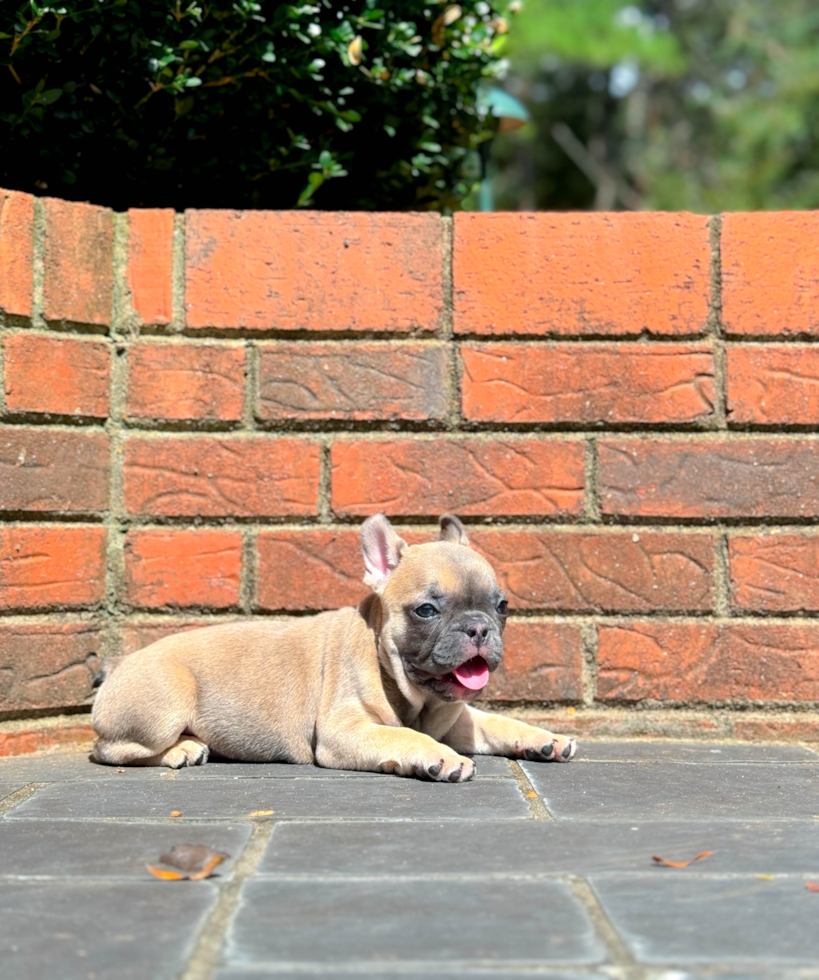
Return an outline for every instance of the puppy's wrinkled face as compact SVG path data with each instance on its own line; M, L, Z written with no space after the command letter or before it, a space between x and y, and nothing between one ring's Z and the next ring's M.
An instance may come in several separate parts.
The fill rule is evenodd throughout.
M412 683L445 701L470 700L477 697L502 659L502 636L507 614L507 602L490 565L466 545L441 541L404 548L400 562L383 589L382 601L388 613L385 627L401 656L406 674Z

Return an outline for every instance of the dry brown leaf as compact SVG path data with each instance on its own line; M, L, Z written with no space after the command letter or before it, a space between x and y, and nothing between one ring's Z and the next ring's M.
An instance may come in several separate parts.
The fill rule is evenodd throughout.
M160 856L159 861L164 864L168 864L180 869L180 872L168 871L151 866L146 864L146 868L157 877L164 880L201 880L210 876L215 868L229 857L228 853L215 851L204 845L183 844L174 846L169 852Z
M163 880L185 880L187 876L180 873L157 868L149 864L144 865L148 871L156 877Z
M173 817L178 817L182 815L182 811L174 810L169 814Z
M538 794L534 791L531 791L527 793L527 798L531 799L533 798L537 798Z
M676 868L685 868L695 862L710 856L715 852L711 851L704 851L687 861L677 862L657 856L653 856L652 860L657 863L666 866Z
M168 853L161 855L159 859L161 863L170 865L186 872L198 872L216 855L219 859L219 864L230 856L226 853L215 851L205 845L182 844L174 846Z
M806 889L813 892L819 892L819 882L809 881L806 884Z

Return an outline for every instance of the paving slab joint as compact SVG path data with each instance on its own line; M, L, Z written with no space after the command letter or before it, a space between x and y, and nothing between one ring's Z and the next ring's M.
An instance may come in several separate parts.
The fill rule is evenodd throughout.
M209 980L220 965L220 958L225 936L239 902L244 883L254 875L260 863L275 825L275 821L255 823L252 836L234 864L231 879L222 887L220 897L215 909L203 927L187 967L179 980Z
M44 787L48 784L42 783L31 783L17 790L0 800L0 815L4 815L29 798L39 789Z
M602 944L607 948L612 963L619 968L618 975L622 980L640 980L646 973L634 960L623 941L610 921L593 890L585 878L572 877L569 881L569 885L575 897L583 907L589 917Z
M510 760L510 768L514 777L529 808L531 818L538 821L552 821L553 819L540 796L537 792L520 765L516 760Z

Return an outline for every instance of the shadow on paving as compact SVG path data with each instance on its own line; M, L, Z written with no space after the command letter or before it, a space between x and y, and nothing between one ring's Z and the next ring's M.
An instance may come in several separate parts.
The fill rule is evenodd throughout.
M819 755L807 749L773 746L626 742L589 744L574 764L558 765L478 758L478 777L468 785L434 784L377 774L343 773L304 766L217 763L182 771L98 767L76 753L0 760L0 958L3 980L112 980L348 978L546 980L706 980L806 980L819 977L819 896L805 887L819 877ZM207 881L160 881L144 869L176 844L202 844L231 855ZM655 866L652 855L684 861L707 849L712 856L682 869Z

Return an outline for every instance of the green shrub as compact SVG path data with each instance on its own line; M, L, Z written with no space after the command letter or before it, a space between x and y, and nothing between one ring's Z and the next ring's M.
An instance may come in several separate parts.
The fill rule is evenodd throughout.
M0 16L0 185L123 208L128 206L392 209L453 209L467 190L461 173L468 151L491 134L491 124L475 103L481 80L498 76L505 67L500 55L508 0L463 0L458 4L404 0L282 4L266 0L66 0L59 6L5 4Z

